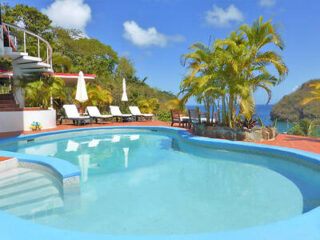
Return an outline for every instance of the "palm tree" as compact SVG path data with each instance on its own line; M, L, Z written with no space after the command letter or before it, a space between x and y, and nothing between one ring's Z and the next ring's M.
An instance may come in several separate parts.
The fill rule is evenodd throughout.
M294 125L288 132L288 134L303 136L316 136L315 125L314 121L312 121L308 119L304 119Z
M195 96L199 102L204 102L207 112L210 108L210 105L217 106L222 105L222 116L221 123L230 127L234 127L238 113L248 119L252 118L255 106L254 97L254 92L259 88L264 89L268 95L268 102L270 101L271 95L270 87L280 83L289 72L281 57L273 50L263 51L266 46L272 44L282 50L284 46L282 41L272 24L271 20L264 23L262 16L250 26L245 24L241 26L237 32L232 32L228 38L221 40L216 40L211 48L199 43L193 44L190 48L193 52L183 55L184 64L188 63L188 68L190 72L186 78L182 81L180 94L184 94L183 99L187 101L190 97ZM272 75L268 70L269 65L276 68L278 75L276 76Z
M64 81L59 78L53 78L49 77L51 78L44 78L37 81L27 83L25 88L26 98L26 104L32 107L40 107L44 109L47 109L50 105L50 98L58 99L62 102L66 101L66 96L63 90L64 90L64 85L65 85Z
M66 73L71 72L73 64L71 59L69 57L65 56L54 56L52 60L53 62L53 67L56 72Z
M314 95L311 97L306 98L300 103L303 105L305 105L312 101L316 100L320 100L320 82L318 83L311 84L307 85L310 87L314 87L316 89L309 92L312 94Z
M177 109L182 112L185 111L185 106L184 101L178 100L180 99L173 99L168 101L167 100L166 105L167 109L171 110L173 109Z
M245 24L240 27L238 32L232 32L229 38L225 40L220 40L216 41L217 48L223 48L224 56L223 61L227 62L227 67L231 79L228 79L232 92L230 92L233 101L232 93L236 95L235 98L238 97L240 102L240 109L243 115L247 118L252 117L255 105L253 95L257 88L262 88L268 93L268 104L271 98L271 92L270 87L279 84L287 74L288 70L281 56L280 56L273 50L263 51L263 49L269 45L273 45L277 47L281 50L284 48L283 42L271 22L271 19L263 24L263 17L262 16L250 26ZM277 70L278 76L274 76L269 72L267 68L270 64L272 66ZM236 109L230 109L230 111L235 110Z
M145 99L138 101L138 106L142 113L156 113L160 106L159 101L157 98L152 98L148 100L146 99Z
M184 104L188 101L190 97L196 97L197 102L201 104L203 103L205 107L207 115L207 122L209 122L210 118L211 107L215 104L214 99L222 96L224 92L218 79L218 75L216 71L215 71L218 65L217 60L217 56L213 50L213 49L199 42L192 45L189 49L195 51L190 53L182 56L184 66L189 61L188 69L190 69L190 72L182 82L180 86L180 95L183 95L181 100Z
M87 89L88 99L86 102L82 103L81 103L76 100L74 101L75 103L80 105L82 109L84 109L88 106L96 106L101 110L103 111L106 106L112 103L112 97L110 91L107 90L102 88L101 86L94 84L87 83L86 87ZM76 90L72 93L73 97L74 98L76 94Z

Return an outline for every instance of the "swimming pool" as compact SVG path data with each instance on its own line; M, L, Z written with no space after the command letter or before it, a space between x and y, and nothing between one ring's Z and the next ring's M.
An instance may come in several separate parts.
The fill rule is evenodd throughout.
M87 130L35 137L24 139L13 139L0 145L1 150L25 154L49 156L66 160L79 167L81 171L81 191L73 204L67 204L49 211L41 211L21 217L41 225L80 232L117 235L173 235L202 234L214 232L230 231L273 223L306 213L320 205L320 169L318 165L302 161L299 156L256 148L247 147L220 140L213 145L208 143L211 139L196 138L192 141L182 135L189 135L184 131L179 134L170 130L158 128L128 128L126 129L107 129ZM10 213L10 209L3 210Z

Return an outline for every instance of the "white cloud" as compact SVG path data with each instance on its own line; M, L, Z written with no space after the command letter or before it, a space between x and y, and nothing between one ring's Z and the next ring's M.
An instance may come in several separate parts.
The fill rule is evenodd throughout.
M91 18L91 9L89 5L84 3L84 0L55 0L52 4L45 9L42 9L42 12L47 15L52 21L54 25L69 29L78 29L85 32L85 28L87 24Z
M169 41L176 42L180 42L185 40L184 36L178 35L171 36L160 33L159 33L155 27L151 27L147 29L144 29L139 26L135 21L127 21L123 24L124 28L124 32L123 37L139 47L145 47L156 46L163 47L167 46L167 45Z
M275 5L276 4L276 0L260 0L259 5L260 3L260 6L266 7L270 7Z
M232 4L227 8L225 10L215 5L213 5L213 9L209 11L207 11L206 16L206 22L217 27L226 27L230 26L231 22L242 22L244 19L242 12Z

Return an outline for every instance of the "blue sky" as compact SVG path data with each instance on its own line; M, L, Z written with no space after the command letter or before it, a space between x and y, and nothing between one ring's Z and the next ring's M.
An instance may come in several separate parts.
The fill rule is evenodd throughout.
M243 23L251 23L262 14L266 20L272 18L274 23L278 24L281 33L286 44L285 50L280 52L289 68L289 74L285 81L273 89L272 103L279 101L283 95L290 93L305 81L316 78L320 78L320 30L319 26L320 18L319 12L320 4L318 0L217 0L123 0L119 1L111 0L9 0L9 4L22 3L36 7L49 15L55 24L63 26L82 29L91 38L96 38L109 45L121 55L129 57L134 63L138 76L148 78L147 82L152 86L178 93L181 80L187 69L181 65L180 60L181 55L188 52L188 47L197 40L207 44L210 39L223 38L227 36L231 30L235 30ZM255 101L259 104L264 104L267 98L263 91L257 91Z

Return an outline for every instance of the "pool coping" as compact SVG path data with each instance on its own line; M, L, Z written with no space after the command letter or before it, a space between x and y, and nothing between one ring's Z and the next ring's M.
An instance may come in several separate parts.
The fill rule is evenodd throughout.
M153 236L143 235L139 236L131 235L109 235L77 232L73 231L52 228L27 221L0 211L1 231L1 235L6 236L4 239L30 239L34 240L46 238L47 239L79 239L77 240L88 239L106 240L117 239L144 239L164 239L190 240L198 239L205 240L210 239L242 240L259 239L268 240L272 239L291 240L311 240L320 239L320 206L308 212L285 220L284 220L260 226L230 231L183 235L165 235ZM45 132L41 133L22 135L15 137L0 139L0 144L11 141L20 140L43 136L92 130L123 129L169 130L169 132L175 132L183 139L191 142L214 146L221 146L234 147L253 150L257 150L287 155L294 157L298 157L303 160L320 166L320 155L313 153L295 149L289 148L244 142L236 142L227 140L206 138L192 135L191 133L184 129L168 127L144 126L115 126L113 127L94 127ZM64 160L56 158L9 152L0 150L0 156L15 157L20 161L28 163L40 164L57 172L62 179L66 179L80 176L80 172L79 168Z

